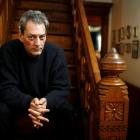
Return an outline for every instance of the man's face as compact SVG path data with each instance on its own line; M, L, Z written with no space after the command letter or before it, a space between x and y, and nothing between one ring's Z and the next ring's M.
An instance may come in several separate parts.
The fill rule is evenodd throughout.
M24 34L20 34L20 39L24 45L26 51L28 55L32 56L36 57L34 56L39 56L41 54L44 47L44 45L46 41L46 33L45 26L42 22L42 24L37 24L31 21L28 21L25 28Z

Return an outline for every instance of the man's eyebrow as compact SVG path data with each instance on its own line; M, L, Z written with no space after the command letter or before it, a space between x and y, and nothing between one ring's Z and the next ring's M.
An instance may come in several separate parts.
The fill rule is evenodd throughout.
M47 34L38 34L40 35L30 33L26 35L31 36L45 36Z
M42 34L39 36L46 36L46 34Z

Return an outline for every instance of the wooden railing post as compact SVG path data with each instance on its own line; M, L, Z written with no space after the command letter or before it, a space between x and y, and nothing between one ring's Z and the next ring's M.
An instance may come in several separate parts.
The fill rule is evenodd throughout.
M120 79L119 74L126 70L126 68L125 61L120 56L117 52L115 48L112 48L110 52L103 58L101 60L100 64L100 68L102 73L102 77L100 82L99 83L99 98L100 102L99 109L100 107L99 128L99 139L102 140L126 140L128 124L128 118L129 102L127 88L126 84Z

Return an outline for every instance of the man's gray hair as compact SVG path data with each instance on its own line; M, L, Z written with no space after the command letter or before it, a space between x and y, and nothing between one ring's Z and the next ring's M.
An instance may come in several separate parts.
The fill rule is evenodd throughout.
M36 10L29 10L25 12L21 17L19 23L19 32L23 34L25 29L25 27L27 23L27 22L31 20L33 22L38 24L42 24L42 22L45 26L47 32L48 25L49 27L49 22L45 14L40 11Z

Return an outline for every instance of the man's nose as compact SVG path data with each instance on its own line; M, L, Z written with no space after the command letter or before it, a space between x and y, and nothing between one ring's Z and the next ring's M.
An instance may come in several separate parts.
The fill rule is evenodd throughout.
M34 41L34 44L37 46L41 45L40 44L40 38L38 37L36 37Z

